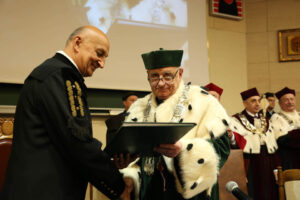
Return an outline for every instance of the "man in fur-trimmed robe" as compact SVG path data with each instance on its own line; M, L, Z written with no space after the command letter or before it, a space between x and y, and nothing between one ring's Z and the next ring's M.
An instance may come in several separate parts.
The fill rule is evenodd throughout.
M283 169L294 169L292 168L300 169L300 161L299 157L300 153L300 113L296 109L295 90L286 87L279 91L275 94L279 101L280 108L281 108L280 112L274 114L271 119L272 123L274 127L275 136L279 147L279 152Z
M249 196L256 200L264 200L277 199L277 190L275 182L275 178L273 174L273 170L276 169L276 155L275 153L278 148L272 128L269 124L269 120L259 113L260 109L260 96L256 88L252 88L241 93L245 109L240 113L235 114L231 120L230 127L235 136L236 142L239 148L243 149L244 155L246 173L248 182L247 185Z
M136 101L130 108L126 121L133 122L173 122L177 123L186 122L195 122L197 125L175 144L163 144L155 148L158 156L150 157L141 157L122 171L125 177L130 177L134 179L135 195L135 199L145 200L164 199L180 200L187 199L218 199L218 195L217 178L219 170L225 162L229 154L230 149L228 137L226 133L229 118L224 109L216 99L198 86L194 86L189 84L184 84L182 78L183 70L180 66L183 53L182 50L160 50L142 54L143 60L147 71L148 79L152 93L143 98Z
M223 89L217 85L213 83L210 83L206 85L205 84L204 88L207 92L213 96L220 102L221 96L223 92ZM230 139L230 143L233 147L234 146L236 145L236 143L234 135L230 129L227 130L227 131L229 139Z
M217 85L213 83L210 83L204 86L204 87L208 92L210 94L215 97L219 102L221 97L221 96L223 92L223 89L218 86Z

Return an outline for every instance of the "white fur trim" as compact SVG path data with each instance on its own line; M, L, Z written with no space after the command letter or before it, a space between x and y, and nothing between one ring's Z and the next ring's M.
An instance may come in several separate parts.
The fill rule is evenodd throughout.
M218 118L214 118L216 119L212 119L206 123L206 127L208 131L209 132L213 133L214 137L219 137L224 134L224 133L227 129L227 125L226 127L224 123L222 123L222 119ZM228 124L227 120L226 121Z
M179 163L181 170L181 176L183 180L184 184L184 189L179 181L176 173L174 172L176 179L176 186L179 193L181 193L184 198L190 198L206 190L209 196L213 187L217 180L218 170L219 158L214 149L213 145L207 141L199 138L194 139L190 139L182 140L183 149L179 156ZM187 151L187 146L191 144L193 145L191 149ZM198 161L202 158L204 162L199 164ZM191 187L195 184L198 184L192 189Z
M185 188L181 188L174 166L173 159L164 157L165 162L169 171L173 173L176 178L176 183L178 191L182 194L184 198L189 198L207 190L209 195L213 186L217 180L219 158L214 149L213 145L206 141L206 139L211 139L210 132L213 132L214 138L217 138L223 135L227 128L225 124L229 123L230 119L221 104L212 96L203 91L199 86L192 86L191 84L185 113L182 117L184 122L193 122L197 124L194 128L187 133L181 140L184 148L179 157L180 166L183 172L182 176L185 183ZM155 116L157 122L170 122L174 113L174 109L184 89L184 84L182 81L180 85L175 94L174 94L158 106L157 106L154 94L147 95L145 98L139 99L130 107L128 116L125 121L131 121L135 118L137 122L143 121L144 111L148 103L149 99L152 95L151 110L148 121L152 122L155 121ZM186 145L192 142L194 146L191 151L186 151ZM204 164L197 164L200 157L205 160ZM196 188L192 190L190 188L195 182L198 184Z
M140 185L141 185L139 176L140 170L139 166L135 164L137 163L136 162L140 159L138 159L132 163L126 168L120 170L120 171L123 175L124 178L132 178L134 183L134 185L135 199L137 200L139 199Z
M175 170L174 166L174 162L173 158L168 157L164 156L163 156L165 163L169 172L173 173Z
M191 84L188 99L188 105L186 105L186 111L183 116L183 122L192 122L197 123L197 126L192 129L189 133L185 135L185 138L191 138L198 137L207 139L211 138L209 133L213 132L215 138L220 137L225 132L227 128L222 120L224 120L229 124L230 119L227 114L225 110L219 102L211 95L202 93L202 89L198 86L192 86ZM181 95L184 88L184 84L182 81L176 93L162 103L158 106L157 106L154 95L152 95L151 111L149 116L148 121L155 121L155 115L157 122L170 122L174 113L174 109ZM147 105L149 99L151 95L150 94L145 97L136 101L129 109L129 115L126 119L126 121L132 121L132 119L136 119L138 122L143 121L144 111ZM191 110L188 109L188 108L190 104Z
M287 121L287 120L277 113L274 113L271 118L270 121L271 121L274 128L274 129L276 140L280 137L285 135L288 134L289 131L300 128L300 117L297 111L296 110L293 112L289 112L279 111L281 112L288 117L289 120L292 120L294 125L290 125Z
M260 153L261 141L261 140L265 143L267 147L268 153L272 154L273 153L278 149L278 146L275 137L271 122L269 124L269 128L265 133L265 135L261 135L261 139L258 134L254 134L250 131L245 128L240 122L239 120L234 117L232 117L229 126L231 130L237 133L242 136L246 140L246 144L243 150L243 152L247 153L258 154Z

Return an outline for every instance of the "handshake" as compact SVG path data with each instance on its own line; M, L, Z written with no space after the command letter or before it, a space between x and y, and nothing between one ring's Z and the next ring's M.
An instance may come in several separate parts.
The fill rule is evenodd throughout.
M154 148L154 152L155 151L165 156L170 157L176 157L180 152L182 148L182 145L180 141L175 142L177 143L171 144L162 144L159 146ZM122 154L116 155L113 156L113 161L118 169L122 169L127 167L130 163L134 161L138 158L138 154L132 155L128 153L126 155ZM125 188L123 192L120 197L123 200L130 200L130 195L134 188L133 178L126 177L124 180L125 184Z
M122 169L127 167L130 163L137 159L138 155L130 155L128 152L124 157L124 154L114 155L112 159L118 169ZM124 178L125 186L125 188L123 192L120 196L120 199L123 200L130 200L131 194L134 188L134 184L132 178Z

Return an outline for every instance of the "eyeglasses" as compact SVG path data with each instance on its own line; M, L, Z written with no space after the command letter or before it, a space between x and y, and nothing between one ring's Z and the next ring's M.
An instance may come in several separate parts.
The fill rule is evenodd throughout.
M148 79L151 85L152 85L156 87L160 81L163 81L164 83L169 85L172 84L179 70L179 69L173 74L168 72L162 75L156 74L157 73L151 74L148 78ZM162 76L162 78L159 77Z

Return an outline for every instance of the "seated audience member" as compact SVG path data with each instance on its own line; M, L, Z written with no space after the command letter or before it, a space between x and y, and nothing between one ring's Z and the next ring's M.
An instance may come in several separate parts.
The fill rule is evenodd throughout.
M295 90L286 87L279 91L275 94L279 101L279 105L281 110L273 115L272 115L271 119L274 129L275 134L279 148L279 154L281 158L281 162L283 169L293 169L295 168L300 169L300 158L299 160L300 152L300 113L296 109Z
M110 118L105 121L107 127L106 140L106 144L109 144L113 138L114 138L117 131L120 127L124 121L127 114L127 112L129 108L138 98L138 96L133 92L128 92L122 97L124 109L124 111L117 115Z
M162 50L153 51L142 55L152 93L136 101L130 108L126 121L133 122L172 122L176 123L187 122L195 122L197 125L175 144L163 144L154 149L160 154L155 156L145 157L141 157L128 167L122 170L125 177L132 177L134 181L135 192L137 199L144 200L162 200L207 199L218 200L218 191L217 178L219 170L225 162L229 154L230 149L228 137L226 133L229 118L224 109L218 101L204 90L197 86L186 84L182 81L183 70L180 66L183 53L182 50Z
M209 94L210 93L213 96L219 101L220 101L220 98L223 92L223 89L213 83L210 83L204 86L207 90Z
M275 182L275 178L273 174L273 170L276 169L276 154L277 146L274 134L267 118L266 118L261 114L259 114L260 108L260 96L256 88L252 88L241 93L245 109L241 112L234 115L230 123L230 127L234 134L238 147L243 150L244 154L245 168L248 182L247 185L249 196L253 197L253 199L263 199L268 200L277 198L277 190Z
M269 120L271 117L275 112L274 110L275 106L275 97L274 93L268 92L264 94L266 99L267 99L269 105L268 106L266 110L266 116Z

